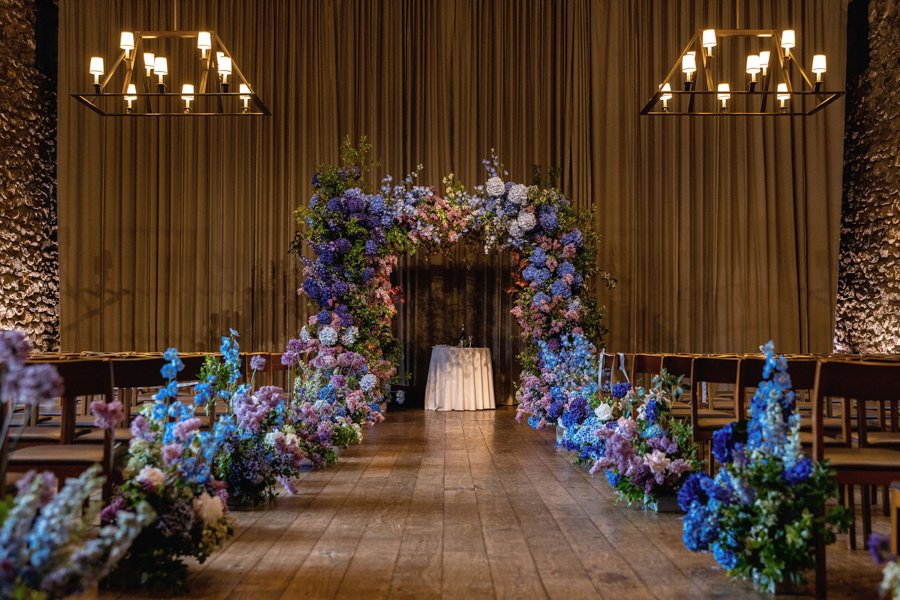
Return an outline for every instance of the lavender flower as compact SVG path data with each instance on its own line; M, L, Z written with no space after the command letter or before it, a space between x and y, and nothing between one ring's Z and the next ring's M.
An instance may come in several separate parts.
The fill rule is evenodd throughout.
M266 360L264 356L258 355L254 355L250 361L250 366L253 371L263 371L266 366Z

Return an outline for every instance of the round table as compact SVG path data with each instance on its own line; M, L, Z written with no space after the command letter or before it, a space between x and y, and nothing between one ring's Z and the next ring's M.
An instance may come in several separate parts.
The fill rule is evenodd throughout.
M429 410L449 411L454 410L482 410L495 408L491 356L489 348L464 348L440 345L432 348L430 364L425 396L425 408Z

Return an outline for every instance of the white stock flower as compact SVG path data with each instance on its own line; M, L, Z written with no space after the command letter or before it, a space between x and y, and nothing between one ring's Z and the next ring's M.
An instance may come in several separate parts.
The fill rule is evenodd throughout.
M594 411L595 415L599 420L604 421L610 421L613 417L613 410L612 406L606 403L601 403Z
M149 484L155 489L162 487L165 481L165 473L156 467L148 466L144 466L137 475L136 481Z
M209 524L217 522L224 515L224 506L219 496L212 496L204 491L201 495L193 500L193 508L195 513L204 523Z

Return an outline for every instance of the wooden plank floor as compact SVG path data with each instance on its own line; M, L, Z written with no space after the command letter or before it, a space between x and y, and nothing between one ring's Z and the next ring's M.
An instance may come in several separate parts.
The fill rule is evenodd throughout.
M551 432L537 432L515 423L513 409L470 413L391 412L385 422L371 430L363 444L346 451L337 467L304 474L301 494L282 498L270 510L235 513L239 526L235 539L203 565L191 565L191 598L481 598L757 598L749 586L732 584L709 556L687 552L681 544L681 517L671 514L654 514L614 505L610 486L568 463L555 449ZM876 598L880 573L865 551L850 552L842 538L829 549L829 586L831 598ZM100 593L101 598L151 597ZM886 533L886 519L877 519L876 529Z

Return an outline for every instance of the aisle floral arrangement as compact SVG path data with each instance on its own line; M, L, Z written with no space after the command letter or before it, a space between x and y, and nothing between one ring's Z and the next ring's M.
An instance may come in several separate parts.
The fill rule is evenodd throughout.
M99 492L104 482L98 465L84 472L76 479L69 479L58 493L57 478L51 473L27 472L16 484L18 494L0 500L0 598L53 599L66 597L89 590L117 564L146 523L152 519L152 513L146 504L137 503L131 511L120 511L116 516L116 524L98 528L94 526L98 505L89 503L91 496ZM14 407L23 407L24 423L35 406L51 401L61 393L62 380L52 365L26 365L31 349L24 332L8 330L0 332L0 401L3 405L3 421L0 430L0 447L6 449L0 469L0 482L5 481L7 456L14 449L18 428L13 427Z
M889 552L890 545L890 541L887 537L877 533L872 533L867 543L868 549L874 561L883 568L883 578L880 588L881 596L893 600L900 600L900 559Z
M591 213L580 214L554 186L513 184L495 156L484 164L489 178L472 193L451 174L443 179L444 196L432 188L416 184L418 171L396 183L386 176L377 192L369 192L364 178L374 165L366 160L370 147L364 140L356 148L347 139L342 147L341 166L321 166L313 177L314 192L308 206L296 212L306 231L299 233L291 248L304 263L304 283L300 291L318 307L296 339L290 341L281 361L299 374L294 388L308 405L304 409L313 423L312 413L331 412L361 427L381 420L378 407L386 398L403 350L391 332L391 321L397 311L393 303L399 292L389 281L399 255L422 250L431 252L464 238L482 241L485 251L511 251L516 269L516 303L512 312L521 326L526 348L519 358L523 366L522 383L518 392L519 416L538 428L555 423L574 401L580 406L591 391L572 385L560 386L560 381L581 377L582 365L560 362L559 353L575 350L579 357L595 355L595 343L602 333L602 312L587 289L588 278L596 274L611 287L615 280L595 267L596 237L590 231ZM329 446L339 447L351 432L337 420L331 441L321 434L320 464L333 460ZM317 255L314 260L303 256L304 243ZM555 372L553 365L565 364L566 372Z
M214 460L214 475L227 485L229 506L233 508L255 508L274 501L277 496L276 487L279 482L291 493L297 493L296 481L307 453L296 433L296 420L285 391L275 386L255 387L256 374L265 368L265 359L261 356L253 356L250 361L251 377L249 382L242 383L241 367L242 363L237 332L230 329L230 334L222 338L220 349L221 357L208 356L201 374L202 385L211 386L216 396L228 400L229 413L220 417L213 432L221 446ZM210 393L210 388L201 388L199 395L201 399Z
M687 548L694 551L711 551L717 562L725 568L730 576L752 580L756 588L773 593L776 585L785 582L800 584L805 581L805 573L814 567L814 549L817 534L825 544L834 543L837 533L847 529L851 517L842 506L834 506L826 511L826 503L836 497L837 489L827 465L816 463L802 453L799 438L800 417L797 412L786 358L775 355L773 343L765 345L766 360L764 376L751 402L750 419L745 428L734 423L714 433L712 454L722 467L715 478L699 473L688 479L679 491L678 500L686 515L683 528L683 539Z
M601 400L595 408L595 416L604 423L595 433L602 443L603 451L596 459L591 469L592 474L603 472L619 498L631 505L635 504L657 511L661 498L674 498L689 474L702 468L703 463L698 456L698 446L693 442L689 424L673 416L671 410L682 394L681 382L683 378L672 376L664 370L652 379L652 386L648 391L642 388L632 389L629 383L613 385L609 398Z
M227 515L227 485L214 476L215 461L223 446L226 436L220 433L201 432L199 419L195 414L195 406L202 406L211 401L215 390L212 384L199 385L192 403L182 402L178 397L176 375L184 366L173 347L163 355L166 362L161 371L166 383L154 397L154 403L143 406L131 425L133 437L129 445L122 483L117 494L100 515L103 525L118 524L122 512L146 503L152 507L156 517L141 532L111 580L115 584L174 590L185 589L188 572L182 558L193 557L203 563L233 532L233 520Z

